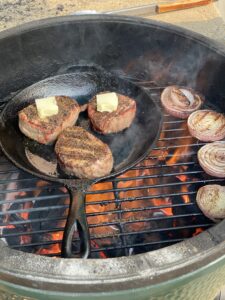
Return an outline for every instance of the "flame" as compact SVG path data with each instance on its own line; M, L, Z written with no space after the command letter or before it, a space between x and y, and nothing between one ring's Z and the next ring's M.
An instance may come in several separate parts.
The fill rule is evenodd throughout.
M112 191L107 193L95 194L86 196L86 212L88 216L88 222L93 225L102 224L111 222L115 222L117 217L116 214L111 213L103 214L106 212L114 211L116 208L114 193ZM114 226L107 226L107 230L103 225L99 227L90 227L90 234L98 237L102 237L110 235L111 236L115 235L119 229ZM103 183L96 184L91 187L90 191L100 191L109 190L113 189L112 181ZM100 204L94 204L94 202L103 202L104 200L104 205ZM92 217L91 214L98 214ZM93 203L93 205L90 204Z
M150 218L151 212L149 216L149 210L143 210L149 206L149 201L145 200L137 200L133 201L126 201L122 202L121 207L123 211L120 222L130 222L125 225L127 231L132 231L137 232L146 228L146 222L140 222L140 220L144 220ZM126 189L131 187L133 188L137 187L137 188L137 189L125 191L120 192L119 195L120 199L124 200L127 199L133 199L142 197L147 195L145 190L138 189L138 187L144 185L144 179L135 179L136 177L141 176L145 174L145 170L131 170L120 176L121 179L126 178L132 178L132 180L126 181L120 181L118 184L118 188ZM142 211L139 211L141 207Z
M191 155L190 146L193 142L195 140L192 136L191 137L187 128L186 122L183 122L180 127L181 130L183 130L183 135L187 137L188 138L180 139L179 141L179 145L176 149L176 144L172 139L171 144L171 146L175 147L174 150L175 148L173 155L167 159L166 163L168 166L173 165L179 162L185 162L187 158L188 159L189 159L189 155ZM187 168L185 166L181 166L181 168L183 171Z
M31 241L31 236L29 235L24 235L20 236L20 243L21 245L30 243Z
M158 168L154 168L154 166L158 166L159 163L164 163L168 154L168 149L158 149L156 150L152 150L151 155L155 159L147 159L140 165L148 167L148 169L145 169L142 173L143 176L148 176L151 178L145 179L144 178L143 185L151 186L151 188L148 188L145 192L145 194L150 196L150 200L144 202L145 207L146 205L154 208L151 212L152 217L153 216L157 214L157 212L161 212L165 215L172 215L172 209L169 207L165 207L171 205L171 201L172 200L167 197L164 198L160 197L161 198L157 197L154 198L154 196L158 196L160 194L165 194L168 192L166 187L158 188L154 188L155 185L160 183L161 184L165 184L168 180L159 176L162 174L158 174ZM163 139L165 137L165 133L163 131L160 136L160 139ZM165 206L163 208L159 207L161 206Z
M39 249L36 253L37 254L43 255L50 254L60 254L61 252L61 243L54 243L48 246L44 246ZM49 240L52 241L61 241L63 237L63 232L55 232L50 234L49 235Z
M167 198L157 199L153 199L152 202L155 207L166 206L166 205L170 206L172 203L170 198L166 197ZM165 215L169 216L173 215L172 208L170 207L166 208L160 208L160 212L161 210L164 214Z
M49 185L49 183L45 181L41 180L39 180L36 184L37 189L34 191L34 197L38 197L41 193L42 191L42 187L44 187L48 185Z
M90 191L95 193L86 195L86 210L91 238L91 245L92 249L99 249L118 243L121 231L128 233L134 233L154 228L155 225L149 219L159 216L173 216L173 210L171 206L173 203L173 198L169 195L174 192L174 186L170 183L180 182L184 184L179 184L175 187L181 195L177 201L185 203L189 203L188 186L186 183L190 180L186 172L188 167L181 163L190 160L191 150L191 145L195 141L189 135L185 121L179 125L186 139L179 139L179 146L176 145L176 139L171 138L171 132L166 130L162 131L156 148L151 151L151 156L146 159L138 165L138 169L133 168L122 175L114 183L110 182L99 183L92 186ZM61 242L58 242L50 245L43 245L35 253L44 255L61 253ZM43 241L62 241L63 235L63 231L49 232L43 235ZM42 188L50 184L40 179L37 183L37 188L34 193L34 197L38 197L42 192ZM31 235L22 235L20 240L21 245L31 243ZM23 210L32 208L33 202L24 203ZM24 212L19 215L25 220L29 219L29 212ZM99 258L106 258L108 254L103 251L98 251ZM175 173L175 176L165 176L166 168ZM65 220L58 222L57 227L64 228ZM178 220L173 220L171 226L179 226ZM150 241L158 238L150 235L145 238ZM199 234L203 229L197 228L193 235ZM168 237L173 238L174 232L167 232ZM69 197L65 199L64 205L69 203ZM60 192L67 193L66 189L62 187ZM15 229L14 225L8 225L7 228ZM117 193L107 191L117 189ZM184 236L188 235L189 231L184 231ZM68 208L64 213L65 217L68 212ZM165 130L170 125L164 125ZM167 141L165 147L165 140Z
M26 210L33 207L33 206L32 202L25 202L23 206L23 209ZM27 220L29 217L29 212L23 212L19 214L21 215L20 216L25 220Z
M203 233L203 229L201 228L197 228L195 232L194 231L193 236L195 236L201 233L202 231Z
M14 225L10 224L5 227L8 229L12 229L16 228Z
M180 179L180 181L184 182L188 181L188 179L186 175L178 175L180 176L175 176ZM185 195L181 195L181 196L183 199L184 203L189 203L190 201L190 200L189 196L184 194ZM183 193L187 193L188 191L187 185L181 185L181 192Z

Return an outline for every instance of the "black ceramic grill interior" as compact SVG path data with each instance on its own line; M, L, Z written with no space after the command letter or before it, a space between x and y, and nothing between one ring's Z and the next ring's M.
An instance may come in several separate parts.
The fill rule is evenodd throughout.
M172 117L165 113L162 132L156 146L145 160L119 177L94 185L92 191L86 193L86 209L91 241L91 258L101 258L127 256L154 250L176 243L193 236L212 226L213 222L204 216L196 205L195 199L198 188L209 183L222 183L224 179L217 179L207 175L199 166L196 155L199 148L205 144L190 136L187 128L186 121ZM45 182L17 169L1 155L0 165L1 187L1 224L1 236L11 248L33 253L51 256L61 256L60 249L63 231L67 214L68 204L68 195L59 184ZM152 98L160 104L160 97L163 87L159 87L150 82L138 82L150 93ZM79 238L74 236L73 245L73 251L79 248Z
M159 103L160 93L165 86L172 84L189 86L206 96L206 106L224 112L225 102L223 92L224 78L221 74L224 64L223 56L202 45L198 40L187 38L179 32L175 36L173 31L163 30L153 24L150 36L149 27L139 19L137 26L132 26L124 20L115 24L113 18L105 19L101 15L102 23L94 17L88 22L80 16L75 24L67 19L58 27L47 23L42 25L44 33L37 29L35 40L32 31L15 32L12 48L10 39L2 37L1 46L5 55L1 65L5 71L0 74L1 87L0 95L2 105L14 96L18 91L44 79L74 73L78 66L100 66L115 77L130 81L142 87ZM101 257L115 257L145 252L173 244L195 235L208 228L213 223L202 215L195 203L195 196L199 187L210 182L225 182L220 179L214 179L203 172L199 166L196 157L197 151L202 144L189 136L185 122L165 115L163 130L157 145L151 152L146 160L127 173L108 182L105 186L98 184L88 194L86 206L92 251L91 258L95 252ZM22 172L3 170L10 164L3 162L1 198L1 236L11 247L34 253L50 255L60 255L60 244L68 207L68 195L54 183L47 185L41 181ZM79 251L79 237L74 236L73 251ZM5 191L12 188L14 197ZM95 194L94 198L90 198L90 194ZM61 29L64 33L62 39ZM52 249L52 244L57 246ZM57 46L52 49L53 44Z

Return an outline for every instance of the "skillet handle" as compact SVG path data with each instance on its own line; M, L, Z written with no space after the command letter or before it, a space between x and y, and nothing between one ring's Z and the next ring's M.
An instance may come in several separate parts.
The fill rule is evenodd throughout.
M85 195L83 191L71 187L67 187L70 195L70 204L69 211L65 228L62 243L62 247L61 254L62 252L62 257L67 258L87 258L90 253L90 246L89 231L86 217L85 208ZM80 253L75 255L72 252L72 243L73 235L75 231L77 231L80 239Z

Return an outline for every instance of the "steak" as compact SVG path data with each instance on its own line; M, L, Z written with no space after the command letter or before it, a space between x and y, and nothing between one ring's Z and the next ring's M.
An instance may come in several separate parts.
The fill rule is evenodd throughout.
M55 150L58 160L59 164L61 168L66 174L70 175L74 175L80 178L85 178L92 179L105 176L111 173L113 165L113 158L112 153L108 145L104 143L99 139L94 136L84 129L78 126L74 126L66 129L60 134L55 146Z
M94 130L103 134L117 133L129 127L134 119L136 112L136 102L132 99L125 95L117 94L118 100L118 106L116 111L110 112L101 112L97 111L97 105L96 96L89 102L88 107L88 115L93 126Z
M51 144L56 140L58 136L65 128L73 126L76 122L80 112L80 108L77 102L69 97L63 96L56 96L56 100L58 107L58 114L42 119L38 116L38 112L35 104L31 104L19 112L19 127L22 133L28 137L39 142L43 144Z

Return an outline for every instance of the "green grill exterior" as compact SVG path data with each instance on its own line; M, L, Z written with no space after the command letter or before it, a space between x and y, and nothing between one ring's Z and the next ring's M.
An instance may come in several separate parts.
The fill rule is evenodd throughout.
M194 33L166 24L134 18L102 15L86 16L85 15L56 18L35 22L0 33L0 57L1 61L0 72L0 97L4 98L12 91L18 90L59 72L72 72L74 65L84 65L99 64L107 70L113 72L119 69L123 72L127 72L132 76L143 71L146 77L154 80L154 74L163 73L158 79L161 86L169 82L179 82L184 84L195 80L199 90L222 111L225 111L225 50L224 46ZM0 283L1 299L112 299L164 300L168 299L191 300L196 299L209 300L214 299L220 290L225 284L225 220L196 236L177 244L154 251L128 257L122 257L106 259L54 259L22 252L10 249L4 242L0 240ZM162 68L162 61L177 59L176 69L172 72ZM187 72L187 64L190 57L195 59L191 72ZM157 52L157 64L154 58Z

